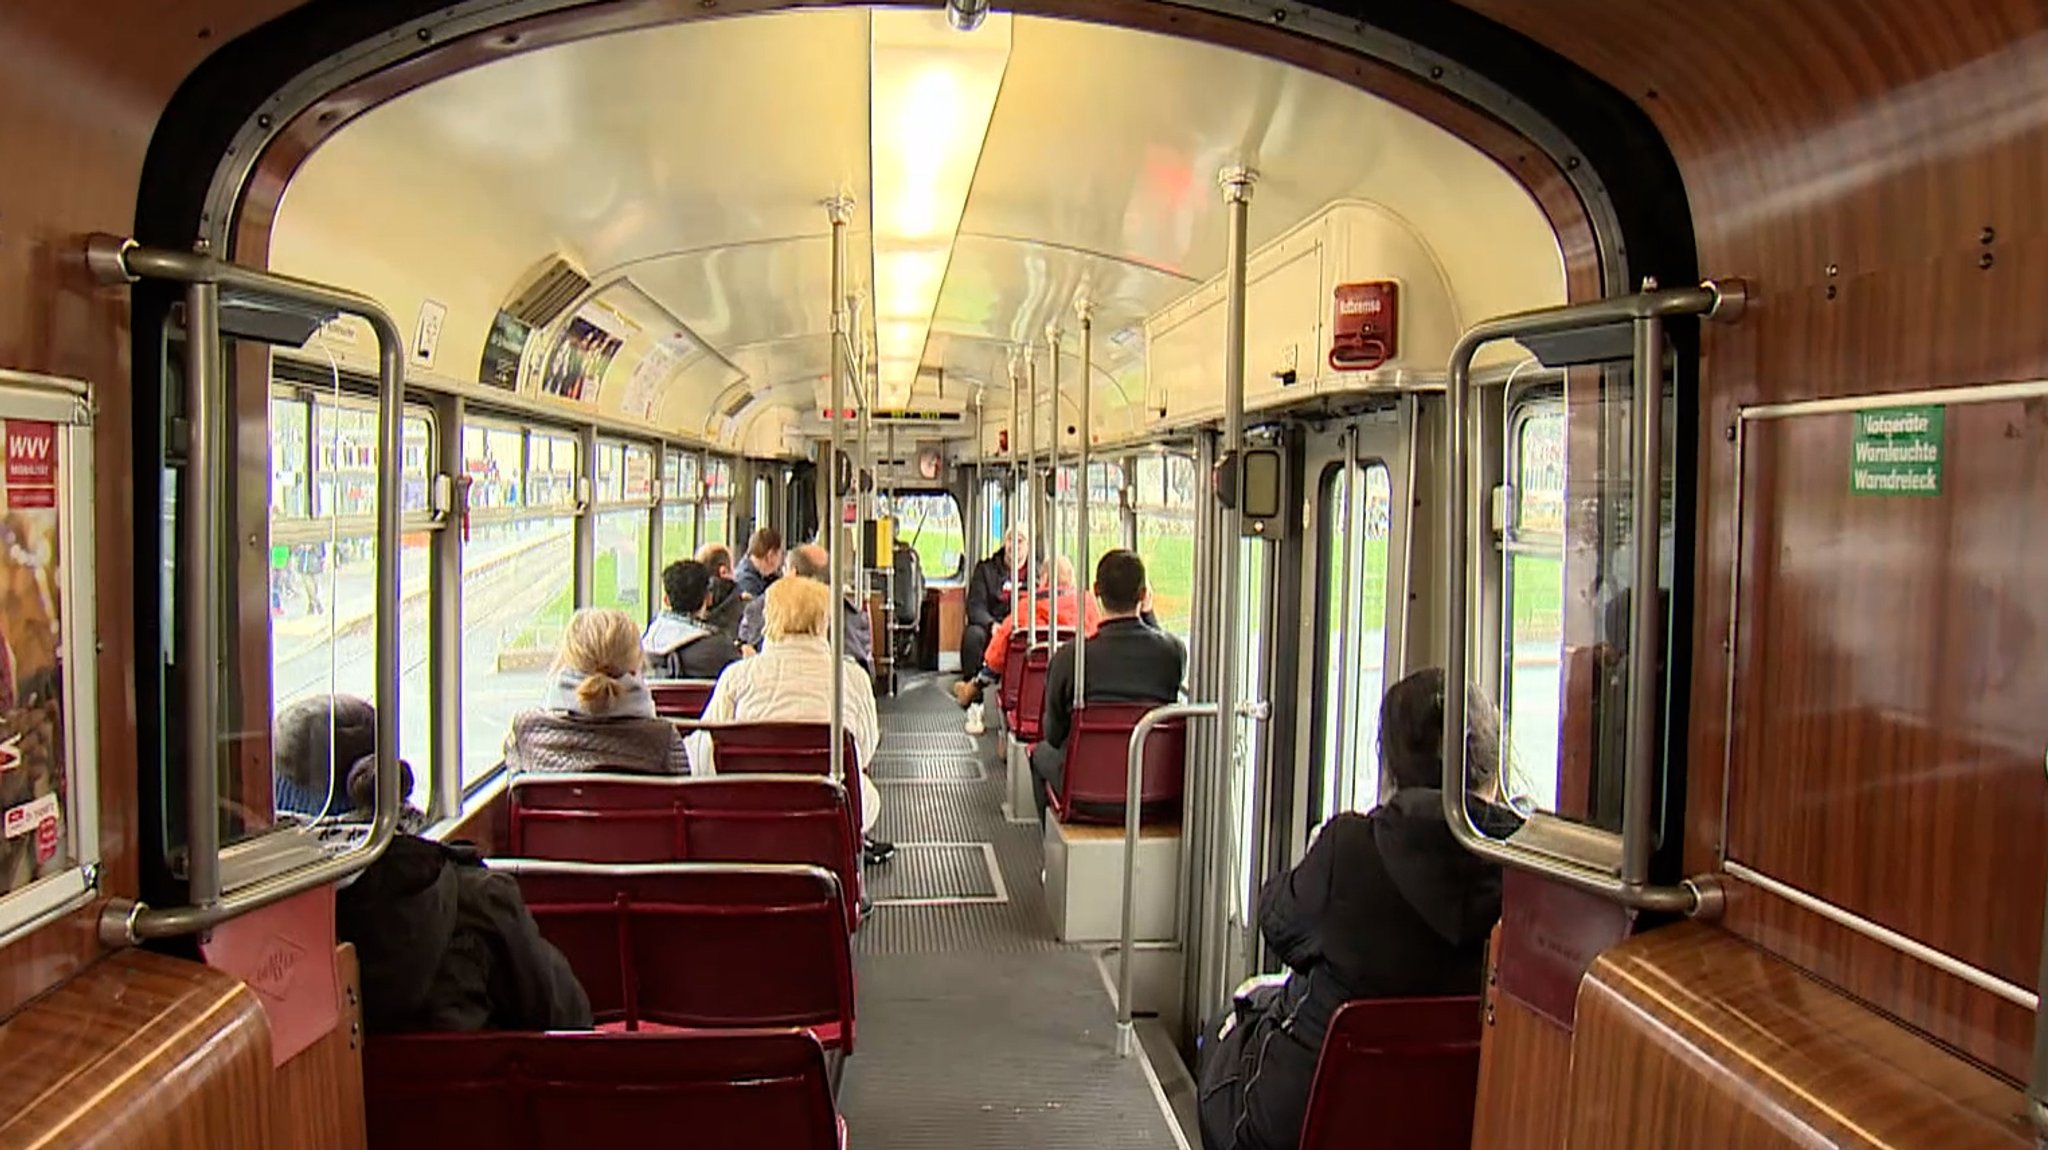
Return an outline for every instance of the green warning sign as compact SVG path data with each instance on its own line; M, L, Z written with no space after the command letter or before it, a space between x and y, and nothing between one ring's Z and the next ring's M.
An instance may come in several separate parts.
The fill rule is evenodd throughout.
M290 559L290 548L286 545L279 544L273 546L270 551L270 564L272 569L283 570L288 566Z
M1941 494L1943 455L1944 407L1938 406L1915 406L1856 412L1851 462L1851 494L1937 496Z

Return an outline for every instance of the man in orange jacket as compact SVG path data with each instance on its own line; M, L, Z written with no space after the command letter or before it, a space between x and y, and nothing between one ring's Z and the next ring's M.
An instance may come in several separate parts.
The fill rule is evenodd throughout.
M1055 629L1071 634L1078 618L1083 619L1091 637L1099 622L1099 612L1093 598L1079 591L1070 559L1060 556L1054 563L1054 586L1040 585L996 625L985 652L983 669L973 677L957 682L952 689L957 702L967 708L966 733L977 736L985 731L981 698L984 688L1001 680L1009 652L1011 634L1022 629L1028 636L1034 624L1038 632L1050 639Z

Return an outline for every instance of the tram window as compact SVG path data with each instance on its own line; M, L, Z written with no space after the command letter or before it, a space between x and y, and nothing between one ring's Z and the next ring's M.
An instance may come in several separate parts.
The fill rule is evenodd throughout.
M1513 502L1503 543L1506 555L1504 593L1509 624L1502 677L1502 708L1509 762L1505 773L1509 797L1527 798L1538 809L1555 810L1558 782L1561 671L1563 638L1563 536L1565 497L1565 419L1560 403L1525 404L1511 422L1509 471Z
M562 631L574 609L575 477L579 472L578 441L567 434L474 424L464 429L465 471L473 476L490 475L494 502L480 510L473 507L469 539L463 550L462 597L462 778L465 785L487 773L501 760L503 742L514 715L537 704Z
M696 455L678 451L670 451L665 454L661 522L661 558L663 566L694 555L697 545L697 525L698 503L701 494L699 482L699 459Z
M945 492L897 493L886 509L894 511L896 539L909 544L917 553L926 580L956 578L965 573L965 525L958 502L952 494Z
M1135 459L1132 497L1135 510L1137 549L1146 565L1156 613L1163 628L1187 640L1191 629L1194 564L1196 489L1195 463L1190 457L1176 454L1141 455Z
M656 596L649 594L647 549L652 498L653 452L644 446L613 441L598 442L598 509L595 524L596 549L594 562L592 606L621 609L645 625Z
M730 461L715 457L706 457L704 471L704 501L700 544L730 542L730 517L732 490L732 465Z
M1270 627L1270 580L1272 548L1265 540L1241 537L1238 549L1239 574L1238 599L1228 623L1240 630L1237 676L1238 699L1257 702L1269 698L1266 649ZM1237 919L1240 924L1249 923L1257 863L1251 855L1255 813L1252 791L1259 764L1261 726L1239 719L1235 724L1238 734L1238 750L1231 768L1232 788L1236 804L1237 825L1236 858L1239 877Z
M981 486L981 508L983 533L981 547L981 554L992 554L1002 543L1007 522L1007 512L1008 502L1005 481L1000 479L986 479Z
M378 452L376 407L365 400L276 396L271 401L269 606L273 713L307 697L340 693L374 699L375 523ZM425 516L433 437L428 414L408 411L401 424L404 466L400 568L400 754L418 767L412 800L424 804L431 768L428 618L429 526Z
M1127 546L1121 508L1125 478L1124 466L1120 461L1097 462L1090 463L1088 556L1091 565L1106 552ZM1078 490L1074 481L1075 467L1062 467L1059 491L1060 501L1061 546L1068 555L1077 555ZM1081 573L1084 582L1093 577L1091 572Z
M1327 468L1320 493L1321 543L1320 575L1323 633L1318 659L1322 697L1316 702L1320 717L1317 750L1319 778L1317 824L1344 810L1368 810L1380 801L1382 790L1378 761L1379 702L1387 684L1385 670L1391 494L1389 470L1384 464L1351 462Z

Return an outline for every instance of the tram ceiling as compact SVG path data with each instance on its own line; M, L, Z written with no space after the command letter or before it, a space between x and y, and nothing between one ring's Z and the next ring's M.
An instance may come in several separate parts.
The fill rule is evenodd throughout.
M1492 160L1448 131L1386 101L1313 72L1194 41L1071 21L998 15L971 35L946 30L938 13L821 9L641 29L517 54L439 80L368 111L312 153L290 185L273 230L270 265L282 272L361 287L407 319L430 300L448 309L431 377L472 384L499 311L535 266L559 256L592 282L581 298L535 336L519 386L538 392L547 352L578 313L624 296L654 319L630 324L590 407L600 415L730 439L711 406L736 378L793 419L815 420L830 347L829 230L821 199L842 192L858 203L848 238L861 348L878 361L877 400L891 406L978 402L994 414L1008 406L1007 368L1020 344L1044 348L1049 326L1066 328L1061 378L1079 386L1073 302L1094 302L1097 433L1119 434L1145 425L1145 321L1221 273L1224 227L1216 170L1243 161L1262 173L1250 228L1253 246L1270 242L1335 200L1367 200L1424 238L1462 320L1527 305L1530 276L1556 289L1558 245L1529 194ZM950 119L901 111L973 72L1001 77ZM946 35L926 40L880 20L933 21ZM962 64L954 45L978 44Z

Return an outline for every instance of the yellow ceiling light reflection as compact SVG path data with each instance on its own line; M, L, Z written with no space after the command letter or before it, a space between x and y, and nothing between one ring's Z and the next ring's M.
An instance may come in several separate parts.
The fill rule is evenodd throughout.
M995 13L968 34L952 30L941 10L876 10L871 15L871 215L878 382L882 400L893 405L909 399L1011 50L1011 17Z

